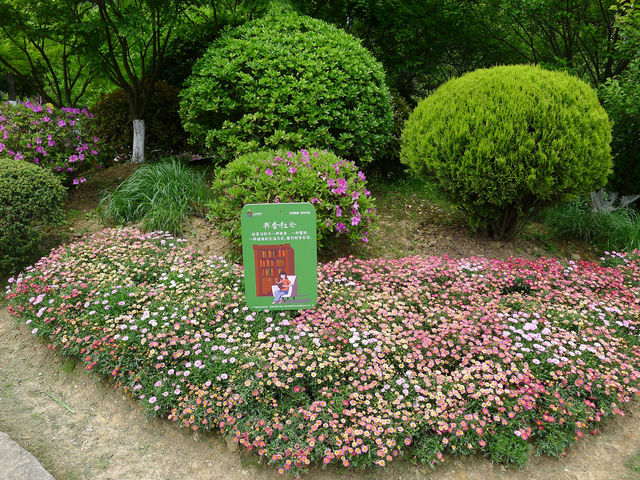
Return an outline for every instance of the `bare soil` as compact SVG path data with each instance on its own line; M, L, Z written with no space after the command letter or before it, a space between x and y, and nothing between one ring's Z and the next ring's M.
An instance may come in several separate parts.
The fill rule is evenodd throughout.
M73 360L62 356L31 335L29 328L16 322L0 303L0 428L39 459L58 480L136 480L281 479L275 469L264 464L254 455L239 451L219 435L208 433L193 434L166 420L149 418L139 404L107 381L87 372ZM497 480L621 480L640 479L640 404L634 403L626 417L612 419L604 424L600 435L583 438L561 458L532 457L528 466L521 470L496 465L481 457L451 457L442 465L434 469L402 459L392 462L388 468L353 471L335 467L311 469L306 478L324 480L344 479ZM459 214L446 206L431 202L414 193L398 202L380 198L380 225L377 238L364 253L368 256L399 257L409 255L483 256L492 258L558 256L589 260L596 254L586 245L546 240L544 227L533 225L515 242L494 242L472 235ZM134 170L132 165L117 165L92 178L68 198L67 208L74 213L62 227L48 233L47 241L49 248L104 228L95 213L102 190L115 187ZM229 255L230 243L206 220L195 218L185 227L185 236L190 244L210 255Z

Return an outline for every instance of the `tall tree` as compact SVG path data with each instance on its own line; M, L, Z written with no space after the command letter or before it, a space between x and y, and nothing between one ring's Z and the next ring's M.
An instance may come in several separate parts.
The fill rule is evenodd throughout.
M488 0L484 2L474 2L475 17L482 21L486 30L520 57L522 61L537 63L556 68L561 68L571 71L597 87L608 79L625 71L629 64L629 58L619 55L616 46L621 40L620 25L616 20L615 9L619 3L629 3L629 0L540 0L533 2L529 0Z
M87 54L93 58L112 82L124 90L127 96L133 124L133 141L132 162L144 162L145 111L153 92L155 82L158 77L174 29L182 22L188 21L188 12L191 2L180 0L95 0L91 2L76 0L77 4L84 5L89 3L95 6L86 19L77 18L76 23L82 36Z
M76 106L84 95L95 76L95 71L81 54L79 47L79 39L76 34L75 21L83 18L92 7L87 3L78 3L67 0L0 0L0 9L3 13L0 17L0 66L43 98L57 106Z

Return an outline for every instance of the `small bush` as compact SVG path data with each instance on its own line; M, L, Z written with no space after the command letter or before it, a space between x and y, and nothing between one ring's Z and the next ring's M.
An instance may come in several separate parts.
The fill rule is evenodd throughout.
M12 105L7 102L0 106L0 153L17 160L25 160L53 171L65 185L76 185L85 182L84 173L99 163L99 153L101 146L99 139L90 134L87 123L94 116L85 109L62 108L56 109L50 105L43 106L30 103Z
M172 152L178 152L184 149L186 142L186 135L182 127L178 112L179 106L178 89L168 84L161 82L156 82L152 98L146 108L145 117L145 148L149 151ZM117 155L129 153L132 148L133 131L132 120L127 97L123 89L118 89L100 98L92 109L94 116L92 124L93 132L109 146L112 154Z
M223 162L229 161L233 156L262 149L285 148L296 150L307 145L314 145L329 149L344 158L365 164L382 155L391 135L392 119L389 93L381 65L354 37L327 23L288 11L275 9L264 17L232 30L213 43L202 59L197 62L183 92L180 111L184 127L196 145L209 149Z
M66 191L58 179L50 172L30 163L0 155L0 274L11 272L16 270L30 260L40 240L40 236L37 230L33 228L35 223L45 223L53 221L62 213L61 206Z
M610 141L611 131L609 120L594 91L584 82L563 72L553 72L531 66L508 66L478 70L446 83L433 94L420 102L407 121L402 140L401 160L422 176L434 178L453 201L468 214L471 225L494 238L513 238L522 220L547 205L568 200L580 194L594 190L604 185L611 167Z
M240 214L243 205L251 203L291 202L311 202L316 207L318 247L323 250L333 247L338 239L345 238L353 244L367 242L376 213L374 201L366 187L366 177L352 162L344 161L330 152L313 150L309 152L302 150L297 153L264 151L241 156L219 171L212 185L214 199L209 205L209 218L214 221L223 234L239 245L241 241Z
M593 212L589 204L584 199L546 210L542 216L544 222L550 226L552 234L561 237L580 240L588 243L603 251L607 250L622 251L631 251L635 249L640 249L640 217L634 208L626 207L609 213L603 212Z
M106 195L101 202L101 214L104 219L120 224L131 222L142 222L142 227L148 231L163 230L178 234L182 233L184 222L190 217L196 214L204 215L204 206L209 197L209 191L204 176L176 159L166 159L160 162L144 164L112 192Z

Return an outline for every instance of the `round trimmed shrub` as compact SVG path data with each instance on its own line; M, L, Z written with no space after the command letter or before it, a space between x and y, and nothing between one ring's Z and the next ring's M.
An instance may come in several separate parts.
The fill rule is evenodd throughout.
M219 161L228 161L236 155L264 149L283 148L296 150L307 145L326 147L344 158L365 164L382 155L391 135L393 121L389 94L381 64L351 35L327 23L286 10L275 9L264 17L232 30L213 43L204 56L197 62L181 96L180 112L184 127L193 143L210 150Z
M501 66L472 72L444 84L430 96L422 100L408 119L402 138L401 160L420 175L433 179L449 197L467 213L472 226L497 239L510 239L516 234L521 221L543 207L596 189L604 185L611 167L611 127L607 114L600 105L595 92L584 82L563 72L545 70L535 66Z
M28 261L36 248L40 239L39 233L32 227L36 221L41 224L53 221L62 213L61 206L66 192L59 179L50 171L28 162L0 156L0 274L15 271Z
M303 149L296 153L283 151L262 151L241 156L219 171L212 185L214 199L208 206L208 217L215 223L222 233L239 246L241 242L240 212L244 205L251 203L310 202L315 206L317 217L317 236L318 248L323 251L333 247L339 239L345 239L352 244L367 243L376 212L374 200L366 187L366 177L352 162L346 161L329 152L314 150L308 152Z
M145 147L146 151L178 152L184 149L186 142L186 135L182 127L178 112L179 108L178 89L163 82L156 82L152 98L146 108L145 119L146 128L145 137ZM113 149L111 153L117 155L130 152L132 147L133 131L132 121L127 96L123 89L118 89L101 97L92 110L94 117L92 126L94 133Z

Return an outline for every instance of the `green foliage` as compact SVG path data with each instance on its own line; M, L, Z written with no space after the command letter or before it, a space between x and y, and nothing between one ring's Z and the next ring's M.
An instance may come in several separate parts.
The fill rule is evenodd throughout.
M241 245L240 213L243 206L250 203L299 202L311 202L316 207L317 221L317 240L320 251L328 251L342 238L353 244L367 242L376 213L374 200L367 189L365 176L352 162L344 161L330 152L302 150L298 153L266 151L242 155L218 172L212 186L214 197L208 207L208 216L225 236L229 237L236 245Z
M196 63L183 91L180 111L185 129L195 144L211 149L220 161L228 161L235 155L267 148L299 149L307 145L328 148L345 158L365 164L382 155L391 135L392 117L389 94L381 66L355 38L329 24L285 10L275 9L263 18L250 22L229 32L213 43L203 58Z
M0 46L0 65L15 75L17 83L24 92L37 93L45 102L50 102L58 107L74 107L86 99L88 90L96 79L96 75L83 51L79 41L77 26L74 22L75 18L83 19L92 6L89 2L79 2L75 0L0 0Z
M575 431L571 431L572 426L564 429L560 427L554 428L548 428L536 433L536 454L538 455L559 456L565 452L567 448L571 446L575 442L576 436Z
M40 240L40 235L34 227L35 222L42 224L54 221L61 213L61 206L66 191L58 179L49 171L27 162L5 157L0 155L0 273L7 273L17 270L30 260Z
M552 234L556 236L580 240L588 243L603 251L631 251L635 249L640 249L640 217L635 209L627 207L608 213L604 212L593 212L587 202L580 200L546 210L543 214L544 221L551 229Z
M605 184L611 165L610 145L611 129L608 118L595 93L587 84L565 73L547 71L539 67L527 66L507 66L478 70L448 82L430 96L421 101L408 120L403 134L401 160L419 174L436 180L449 198L468 214L471 227L482 230L493 238L511 238L516 234L522 219L530 216L541 207L563 201L598 188Z
M178 94L178 89L163 82L157 82L154 87L153 95L145 111L145 123L146 127L145 146L147 150L155 150L163 152L176 152L184 149L186 136L180 122ZM121 154L131 151L133 135L132 119L127 96L122 89L118 89L100 98L92 110L94 116L92 127L96 136L103 140L105 144L110 146L114 154Z
M489 2L463 2L455 0L291 0L295 6L308 15L328 21L361 39L364 44L384 66L390 88L411 103L416 99L424 96L450 77L481 66L513 61L522 61L522 57L509 47L514 43L514 38L503 39L505 32L496 28L495 35L486 35L488 23L495 19L483 17Z
M625 194L633 194L640 193L640 52L640 7L633 8L633 4L621 4L617 24L620 29L622 40L616 45L618 55L629 61L627 69L623 72L607 81L599 90L599 96L613 123L613 130L612 151L614 158L614 164L613 173L609 179L610 189Z
M411 112L411 108L406 100L402 97L398 95L392 95L391 100L393 115L393 125L391 141L388 143L383 156L377 159L366 167L368 171L372 171L384 177L398 176L402 176L404 168L399 160L401 147L401 138L405 123Z
M90 135L87 125L93 115L85 109L81 110L69 108L54 109L51 105L43 106L27 102L14 105L7 103L0 106L0 131L2 135L0 143L0 152L19 161L26 160L53 171L59 176L66 185L77 185L87 180L81 175L95 167L100 160L99 150L103 147L98 138Z
M511 464L522 468L528 461L530 448L527 442L513 433L515 432L504 429L503 431L498 432L493 436L489 437L485 448L486 454L493 462L504 464Z
M141 167L112 192L106 195L101 202L101 215L105 219L121 225L130 222L141 222L143 228L148 231L162 230L178 234L182 233L184 224L191 216L204 214L203 207L209 197L209 191L203 175L195 171L183 163L175 159L166 159L159 162L146 164Z

